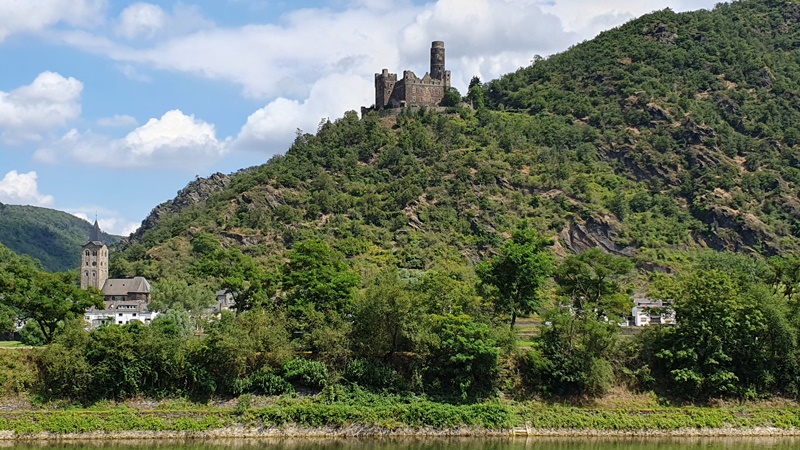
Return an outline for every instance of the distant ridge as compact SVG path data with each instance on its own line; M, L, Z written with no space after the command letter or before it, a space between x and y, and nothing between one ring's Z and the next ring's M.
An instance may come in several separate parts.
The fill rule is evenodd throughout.
M7 205L0 203L0 242L19 255L27 255L40 261L44 269L50 271L66 271L76 269L80 262L80 247L88 241L92 226L89 222L64 212L46 208L31 206ZM117 243L120 237L103 233L102 238L108 244Z

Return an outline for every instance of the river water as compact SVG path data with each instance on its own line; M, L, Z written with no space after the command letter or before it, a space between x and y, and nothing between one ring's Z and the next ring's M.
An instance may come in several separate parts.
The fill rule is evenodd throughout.
M233 448L240 450L412 450L642 450L800 450L800 438L785 438L753 437L727 438L514 438L428 438L411 439L407 438L389 439L374 438L354 439L271 439L263 440L249 439L233 440L129 441L93 441L48 443L40 442L24 443L0 442L0 447L14 450L89 449L138 450L150 449L169 450L219 450Z

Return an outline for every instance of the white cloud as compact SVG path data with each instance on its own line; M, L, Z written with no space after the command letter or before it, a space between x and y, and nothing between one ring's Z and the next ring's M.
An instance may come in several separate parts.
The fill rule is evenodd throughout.
M277 99L250 115L233 145L234 149L241 149L265 151L269 154L275 154L286 150L294 137L297 128L310 132L315 132L321 118L335 119L348 110L358 110L360 106L373 102L370 96L341 95L345 92L368 92L371 84L358 76L332 75L317 82L311 90L308 100L303 102L281 98Z
M116 28L116 35L131 40L143 38L152 38L163 35L179 35L200 29L212 27L213 23L202 16L197 7L180 3L175 4L171 12L164 11L160 6L150 3L138 2L129 6L122 11L119 17Z
M127 236L134 232L139 227L139 223L131 221L123 217L119 212L100 207L80 207L82 208L67 209L67 212L88 222L93 223L96 216L98 224L102 231L111 234L121 236Z
M185 114L179 110L170 110L159 119L154 118L127 134L124 138L116 139L89 131L82 133L75 129L71 130L52 146L39 149L34 156L37 160L44 162L54 162L65 156L69 156L83 163L113 168L171 167L191 169L206 167L218 159L226 152L228 143L217 139L214 126L208 123Z
M608 1L578 0L557 0L544 4L543 10L560 17L564 24L566 30L575 32L583 40L591 38L601 31L620 25L629 20L647 13L666 8L672 8L676 11L681 11L701 9L711 9L720 0L620 0Z
M0 44L11 34L43 31L49 27L62 22L76 27L91 26L102 21L102 14L106 5L106 0L1 0L0 5Z
M133 39L140 36L145 36L152 37L166 26L168 18L166 13L159 6L148 3L135 3L122 11L117 29L117 34L129 39Z
M11 204L17 204L41 206L51 206L54 202L54 196L41 194L38 190L38 174L34 171L26 173L18 173L15 169L6 174L0 182L0 202Z
M50 71L39 74L31 84L20 87L8 93L0 91L0 130L5 139L10 140L40 139L40 132L65 125L70 121L80 116L81 110L80 99L84 84L74 78L65 78L60 74Z
M351 0L342 8L305 8L292 11L273 24L252 24L235 27L219 27L204 19L196 10L180 4L169 13L152 4L138 3L122 12L119 22L121 35L130 37L160 35L159 39L129 45L79 30L60 34L64 43L116 60L133 77L141 71L163 70L187 73L240 85L245 96L266 99L267 105L250 115L234 143L233 148L260 148L272 153L286 149L298 127L313 132L321 117L340 117L344 110L372 105L373 74L384 68L399 73L408 68L420 75L427 71L430 41L444 39L447 49L447 65L453 74L453 84L463 92L473 74L489 80L528 64L535 54L549 55L631 18L656 9L672 7L678 10L713 6L712 0L549 0L438 0L419 6L403 0L391 7L379 0ZM136 165L143 159L151 162L145 141L135 145L126 140L112 140L85 133L64 136L66 140L77 139L76 152L84 161L104 161L105 165L120 166ZM194 142L179 148L206 148L199 153L221 155L225 146L215 138L202 143ZM179 17L186 17L188 25L181 28ZM158 151L159 155L170 155L170 151Z
M138 125L138 122L133 116L116 114L114 116L101 118L97 120L97 124L102 127L129 127Z

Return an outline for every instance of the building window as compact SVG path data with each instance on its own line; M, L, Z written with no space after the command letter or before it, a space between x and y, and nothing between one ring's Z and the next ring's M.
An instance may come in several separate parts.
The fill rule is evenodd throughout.
M95 251L93 251L92 254L92 256L97 256L97 252Z
M121 317L123 316L123 313L121 313L117 314Z
M85 276L88 277L89 276L89 272L87 271L85 271Z
M90 256L90 254L89 250L86 250L85 252L85 256L88 256L86 257Z

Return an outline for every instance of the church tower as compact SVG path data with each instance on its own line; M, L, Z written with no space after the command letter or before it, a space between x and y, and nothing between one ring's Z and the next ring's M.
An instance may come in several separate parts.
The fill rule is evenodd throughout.
M101 290L108 278L108 248L102 241L102 234L96 219L90 234L89 241L82 247L81 268L81 289L88 289L89 285Z

